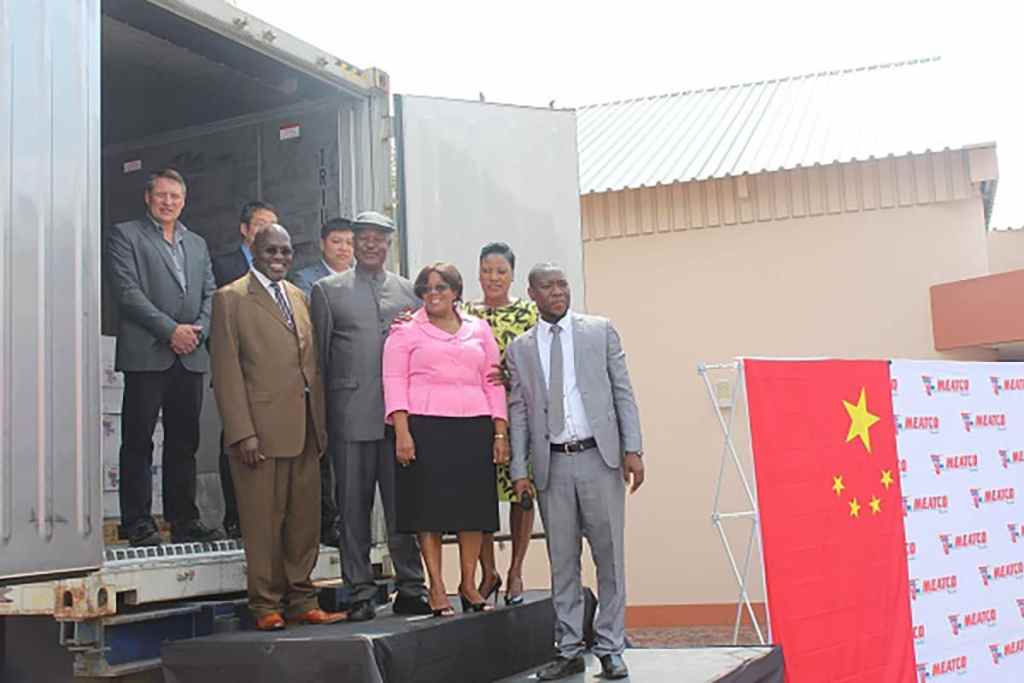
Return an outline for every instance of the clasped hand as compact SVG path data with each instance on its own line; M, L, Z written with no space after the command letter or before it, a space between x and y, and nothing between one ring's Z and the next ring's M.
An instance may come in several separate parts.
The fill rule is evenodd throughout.
M200 336L203 330L202 326L190 324L179 324L175 328L170 339L169 344L173 352L178 355L186 355L192 353L198 346L200 342Z

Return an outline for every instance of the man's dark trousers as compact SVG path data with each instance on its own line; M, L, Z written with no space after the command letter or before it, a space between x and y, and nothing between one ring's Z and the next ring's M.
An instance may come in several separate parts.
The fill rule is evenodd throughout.
M173 525L186 525L200 517L195 503L196 471L195 454L199 444L199 420L203 399L203 374L186 370L180 360L175 360L172 366L164 371L126 372L122 417L122 443L119 456L120 482L120 504L123 530L131 530L140 522L152 520L152 439L156 421L161 410L164 430L162 493L165 519Z

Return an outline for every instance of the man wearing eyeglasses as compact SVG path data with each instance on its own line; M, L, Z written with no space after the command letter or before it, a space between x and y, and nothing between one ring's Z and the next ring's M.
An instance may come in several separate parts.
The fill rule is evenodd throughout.
M382 368L383 344L394 319L403 312L420 307L420 303L409 280L384 270L394 226L389 217L367 210L353 220L355 268L317 280L311 291L311 311L319 345L322 372L327 390L328 441L334 458L337 500L341 521L342 577L352 590L352 606L348 613L348 621L372 620L376 613L372 602L376 589L369 553L371 544L370 525L375 492L379 485L388 529L389 552L396 569L398 594L392 607L396 614L431 614L418 547L413 535L395 533L395 439L393 428L385 425Z
M209 371L209 357L206 347L215 284L206 240L186 228L179 218L185 205L186 185L181 175L170 168L151 174L143 196L148 210L146 218L115 225L110 232L108 254L113 287L120 314L115 367L124 373L125 383L122 411L122 443L119 455L121 528L133 546L160 545L161 538L152 515L152 439L156 421L162 409L164 430L163 477L164 518L171 524L172 542L206 542L224 538L221 532L202 525L196 503L196 452L199 442L199 421L203 396L203 374Z

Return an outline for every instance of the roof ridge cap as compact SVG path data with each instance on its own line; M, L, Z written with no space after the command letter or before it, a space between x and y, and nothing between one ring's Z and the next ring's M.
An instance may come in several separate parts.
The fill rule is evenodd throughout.
M578 106L574 109L578 111L653 100L663 99L706 92L712 92L760 84L778 83L814 77L843 75L857 72L910 66L937 62L943 60L941 55L926 57L916 58L835 69L825 69L817 71L776 77L750 80L725 84L680 90L673 92L641 96Z

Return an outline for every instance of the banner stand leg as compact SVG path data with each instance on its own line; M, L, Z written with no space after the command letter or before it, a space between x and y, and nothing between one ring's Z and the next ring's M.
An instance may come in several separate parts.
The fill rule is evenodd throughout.
M740 627L746 610L759 642L764 645L771 636L771 626L767 608L765 629L761 628L748 591L748 584L755 545L758 551L758 557L763 558L759 530L759 516L755 490L747 476L733 440L736 409L740 402L746 400L743 371L741 360L727 363L699 364L697 370L704 383L712 406L722 431L723 441L718 479L716 483L712 517L712 523L718 532L739 590L733 636L733 645L738 644ZM721 511L721 492L727 472L727 464L730 460L741 482L749 509L733 512ZM750 520L750 526L741 570L725 530L725 523L731 520ZM731 389L730 395L726 397L715 388L722 384L713 382L712 375L727 375ZM764 571L762 558L761 563L761 584L764 589ZM753 459L749 457L750 471L753 477ZM767 590L765 601L767 607Z

